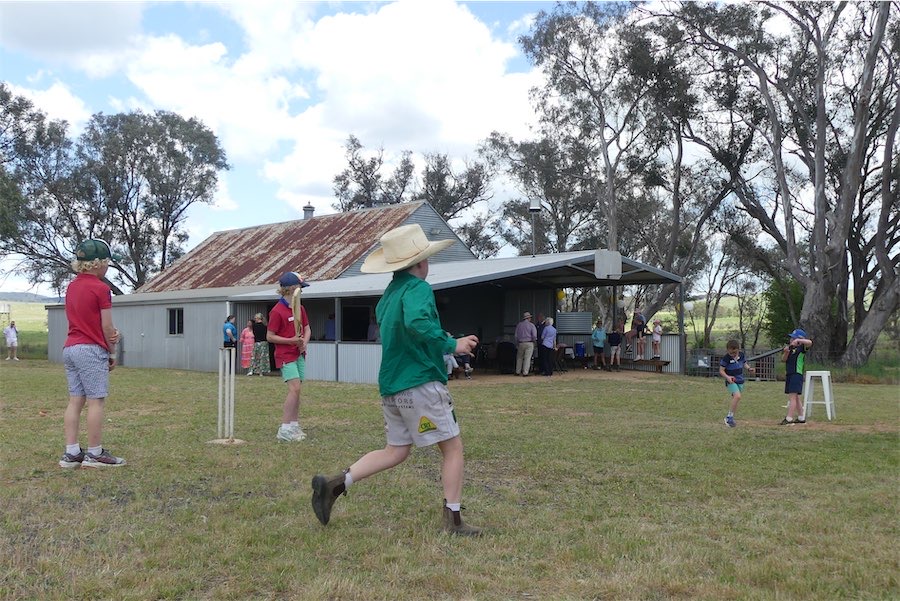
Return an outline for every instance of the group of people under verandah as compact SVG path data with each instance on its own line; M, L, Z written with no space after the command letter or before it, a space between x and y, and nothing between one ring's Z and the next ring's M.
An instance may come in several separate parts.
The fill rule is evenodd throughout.
M532 322L533 316L526 310L521 321L517 324L514 335L516 348L515 374L524 377L529 377L534 356L537 350L537 365L542 376L551 377L556 366L557 340L557 332L553 318L544 318L542 314L537 314L538 326Z
M636 357L644 357L644 336L649 332L652 336L653 359L660 359L660 344L663 331L660 319L654 320L654 327L651 332L647 330L646 321L640 309L636 309L632 322L632 329L624 333L624 322L617 322L612 330L608 334L601 319L597 320L591 334L591 341L593 352L593 369L621 370L621 345L624 339L630 351L632 340L636 339ZM531 312L525 311L521 321L517 324L514 337L517 350L516 354L515 375L526 377L530 375L534 354L537 349L537 365L542 376L552 376L557 359L557 332L552 318L544 318L542 314L537 314L538 325L533 324ZM608 366L605 353L608 347L610 356Z
M267 337L268 328L263 313L256 313L252 319L248 320L246 327L242 331L239 338L240 349L241 367L248 370L246 375L251 376L255 375L262 376L269 374L271 370L269 348Z
M441 485L443 490L442 529L452 534L477 537L483 531L462 521L461 502L464 473L463 443L447 381L444 354L471 355L479 341L473 334L455 339L441 327L433 292L426 280L429 269L428 257L448 247L453 241L430 242L417 223L393 229L380 238L381 246L367 257L361 269L366 273L393 273L393 278L376 307L376 318L381 327L383 356L379 372L379 389L387 441L384 449L372 450L335 476L314 475L311 502L315 516L324 526L329 523L335 501L355 483L404 462L413 447L437 445L442 454ZM109 375L116 365L115 350L120 334L113 324L110 287L102 281L112 260L118 260L105 241L92 239L79 243L72 266L77 275L67 289L65 307L69 327L63 355L70 397L64 419L65 451L59 463L62 468L123 466L127 462L101 446L104 405L108 393ZM279 300L270 312L265 339L275 345L275 363L288 387L276 440L295 443L306 437L299 425L300 391L305 375L305 356L311 333L305 307L295 316L289 301L296 289L310 285L296 272L286 272L278 279ZM805 423L799 396L803 383L803 357L812 342L801 329L790 333L790 343L782 350L788 376L784 388L789 397L788 415L781 424ZM721 372L734 399L725 423L734 428L733 416L742 387L743 353L730 342L728 359L723 358ZM545 319L540 333L527 311L522 319L523 362L529 343L550 349L555 345L556 333L552 319ZM88 448L79 445L80 413L87 406ZM224 328L226 344L236 344L232 315ZM262 323L261 314L253 322Z

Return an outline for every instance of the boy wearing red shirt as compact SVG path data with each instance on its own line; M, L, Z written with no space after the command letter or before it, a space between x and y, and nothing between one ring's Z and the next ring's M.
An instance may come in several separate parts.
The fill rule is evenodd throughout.
M109 245L104 240L88 239L76 246L75 259L71 265L77 275L68 287L65 299L65 309L68 322L68 335L64 345L63 356L70 397L64 418L66 449L59 463L62 468L89 467L112 467L126 465L123 458L113 456L101 443L105 399L108 395L109 372L115 368L114 350L120 336L112 321L111 288L101 280L107 273L110 259L119 259L112 255ZM88 408L87 415L88 447L86 453L79 445L80 413L86 404Z
M277 440L286 442L301 441L306 437L298 422L301 386L305 376L305 364L306 350L311 334L306 310L301 305L301 322L300 335L296 334L295 321L290 302L295 289L309 286L296 272L286 272L280 277L278 293L282 296L269 314L267 341L276 345L274 355L276 367L280 369L283 381L287 384L288 390L284 404L282 423L276 435Z

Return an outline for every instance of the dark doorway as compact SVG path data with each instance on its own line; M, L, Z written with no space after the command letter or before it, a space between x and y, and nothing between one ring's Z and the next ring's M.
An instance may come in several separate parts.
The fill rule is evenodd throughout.
M347 341L366 341L367 337L371 311L369 307L364 306L358 307L351 306L342 308L342 330L341 339Z

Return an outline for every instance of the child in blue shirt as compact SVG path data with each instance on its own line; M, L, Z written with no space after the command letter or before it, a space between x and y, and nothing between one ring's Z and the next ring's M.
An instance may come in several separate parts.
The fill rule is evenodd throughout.
M736 426L734 415L741 398L745 380L743 373L746 362L745 354L740 349L740 341L732 339L727 342L725 355L721 358L719 374L725 379L726 388L731 394L731 400L730 409L724 421L727 426L732 428ZM746 366L751 373L755 373L755 367Z
M604 354L604 347L607 337L606 331L602 324L602 319L598 319L592 333L593 361L593 367L595 370L607 368Z

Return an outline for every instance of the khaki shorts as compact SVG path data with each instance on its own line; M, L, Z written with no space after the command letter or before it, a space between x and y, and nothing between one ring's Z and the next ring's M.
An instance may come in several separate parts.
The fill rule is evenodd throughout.
M439 382L430 382L382 398L382 409L387 428L387 443L392 446L406 446L414 443L417 447L429 446L459 436L460 432L453 407L451 396L446 386Z

